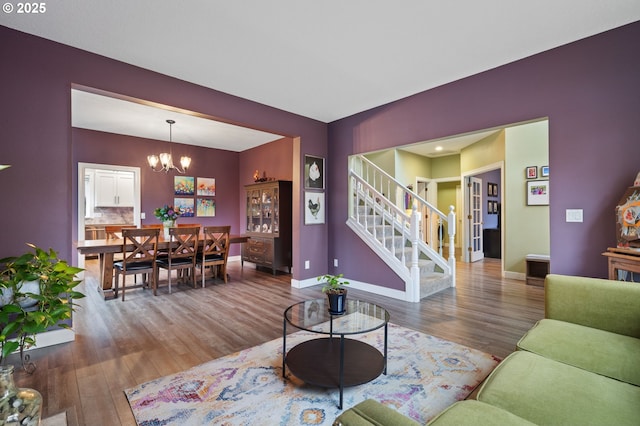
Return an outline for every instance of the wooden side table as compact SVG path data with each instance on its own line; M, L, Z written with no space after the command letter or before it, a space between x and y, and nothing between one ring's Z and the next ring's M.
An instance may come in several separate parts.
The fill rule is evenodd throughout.
M608 278L611 280L618 280L617 270L622 270L631 272L640 273L640 251L626 248L608 248L607 251L601 254L608 258Z

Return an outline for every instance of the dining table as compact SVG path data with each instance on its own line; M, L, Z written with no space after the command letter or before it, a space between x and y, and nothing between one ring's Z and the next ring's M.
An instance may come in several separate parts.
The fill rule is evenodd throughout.
M123 249L126 251L134 249L133 244L123 247L124 240L121 238L112 238L108 239L82 240L74 242L80 255L97 255L99 260L100 270L100 282L97 289L105 299L113 299L116 297L113 285L114 255L119 253L123 253ZM165 239L162 232L159 233L157 247L158 251L166 250L170 248L172 243L170 239ZM230 234L230 244L239 244L247 242L250 237L243 235L238 235ZM203 234L199 239L199 245L203 245Z

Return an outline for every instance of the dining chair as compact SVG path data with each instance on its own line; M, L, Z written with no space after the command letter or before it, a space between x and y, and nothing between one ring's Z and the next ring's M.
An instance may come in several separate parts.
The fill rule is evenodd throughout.
M122 229L129 228L136 228L136 225L105 225L104 228L105 235L105 239L109 240L112 239L119 239L123 238L122 235ZM114 261L121 261L123 258L123 253L115 253L114 256ZM134 282L138 282L135 274L134 276ZM101 270L103 270L104 266L105 265L101 265ZM105 260L101 259L102 263Z
M108 239L118 239L122 238L122 230L126 228L130 229L132 228L136 228L136 226L134 225L105 225L104 229L105 231L105 238Z
M170 237L170 246L167 256L158 257L156 260L156 268L168 269L168 281L169 293L171 293L172 277L172 271L176 269L179 278L181 271L190 270L191 279L195 289L195 266L200 230L200 226L193 226L189 227L173 227L169 229ZM154 295L156 294L157 284L154 288Z
M202 287L205 288L205 267L215 267L214 272L214 277L217 277L218 268L220 269L225 283L228 281L226 269L229 249L230 245L230 226L205 226L203 232L203 240L202 249L198 256L196 264L201 270L202 280Z
M157 272L155 264L157 253L157 249L159 229L122 228L123 244L122 254L124 254L122 260L114 263L114 269L116 274L115 287L115 292L116 298L119 287L119 277L121 274L123 278L122 291L122 301L125 301L125 289L129 288L148 287L148 274L151 274L151 284L155 290L157 279ZM126 287L126 275L136 275L143 274L143 278L142 283ZM127 246L132 246L133 250L127 250Z

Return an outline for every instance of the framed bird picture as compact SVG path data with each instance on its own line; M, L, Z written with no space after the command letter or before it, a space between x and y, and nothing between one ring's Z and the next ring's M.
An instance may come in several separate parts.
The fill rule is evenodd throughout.
M305 155L304 176L305 181L304 184L306 189L314 189L323 190L325 185L324 178L324 158L307 155Z
M305 191L305 199L304 203L305 213L304 215L305 225L321 224L325 224L325 196L324 192L313 192Z

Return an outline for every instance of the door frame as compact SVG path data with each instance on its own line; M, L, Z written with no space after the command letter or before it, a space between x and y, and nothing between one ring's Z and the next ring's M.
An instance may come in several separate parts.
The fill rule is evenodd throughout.
M140 167L115 165L92 163L78 162L78 177L77 188L78 192L77 213L77 220L78 240L84 240L85 230L85 218L84 211L85 187L84 183L85 169L98 169L118 171L124 171L133 172L134 176L134 203L133 214L134 224L139 227L141 223L141 183L140 179L141 171ZM78 266L84 269L84 256L78 256Z
M504 249L504 221L506 206L506 200L504 194L504 161L500 161L485 166L462 173L460 181L463 188L466 188L467 177L470 177L487 172L499 169L500 171L500 183L499 188L501 193L500 198L502 201L502 213L500 216L501 242L501 247ZM461 258L462 262L470 262L469 254L466 248L469 232L468 220L462 220L462 237L461 239L463 248ZM465 190L465 196L462 197L463 206L460 210L464 213L465 219L469 214L469 207L466 198L466 189ZM504 260L505 256L503 249L503 254L501 257L501 274L504 275Z

